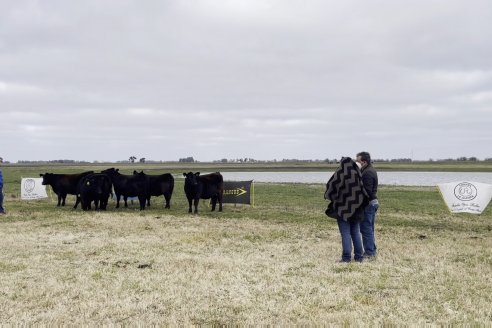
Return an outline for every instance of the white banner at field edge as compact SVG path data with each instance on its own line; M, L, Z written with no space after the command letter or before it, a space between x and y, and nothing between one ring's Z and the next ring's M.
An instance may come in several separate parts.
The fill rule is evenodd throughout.
M46 191L46 187L42 183L43 178L22 178L21 183L21 200L34 200L39 199L48 198Z
M452 213L466 213L481 214L485 209L489 203L492 197L492 185L476 182L461 181L455 182L438 184L438 187L443 198L446 204Z

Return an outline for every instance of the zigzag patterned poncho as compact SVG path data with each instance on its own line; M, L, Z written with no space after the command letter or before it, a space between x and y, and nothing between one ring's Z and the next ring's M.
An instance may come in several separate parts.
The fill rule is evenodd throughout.
M340 218L346 221L353 217L359 208L367 202L368 195L363 186L361 172L356 163L350 157L343 157L339 167L326 184L325 199L330 200L331 201L326 212L327 215L333 217Z

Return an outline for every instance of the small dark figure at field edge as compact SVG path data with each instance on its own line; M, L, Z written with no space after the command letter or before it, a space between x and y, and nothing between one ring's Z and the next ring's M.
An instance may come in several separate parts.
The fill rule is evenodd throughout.
M57 196L58 200L57 206L65 206L66 197L68 194L77 195L79 190L77 190L79 182L82 178L90 174L94 174L93 170L81 173L77 174L62 174L44 173L39 176L43 178L42 185L50 185ZM76 202L74 208L76 208L78 202Z
M139 173L132 175L124 175L119 173L119 169L112 168L101 171L101 173L107 174L110 178L113 185L117 200L116 207L118 209L121 197L122 195L125 203L125 207L128 207L127 200L128 197L138 197L140 206L140 210L144 210L148 193L149 193L149 180L147 176L143 173Z
M94 202L95 210L106 210L109 198L112 191L112 185L111 180L108 175L101 173L94 173L86 176L80 180L78 188L78 194L76 206L79 201L83 210L91 210L91 203Z
M194 207L194 213L198 213L198 204L200 199L211 199L212 205L212 211L214 211L218 200L219 204L219 212L222 212L223 184L223 176L218 172L204 175L200 175L200 172L192 173L193 172L183 173L185 180L184 189L189 205L189 213L192 213L192 200Z
M166 209L170 209L170 202L172 195L174 187L174 179L172 175L168 173L158 175L146 175L149 181L149 185L147 197L147 207L151 206L150 205L150 200L151 196L156 197L162 195L164 196L165 204L164 204ZM139 174L135 169L133 173L135 175L141 174L145 174L142 170Z

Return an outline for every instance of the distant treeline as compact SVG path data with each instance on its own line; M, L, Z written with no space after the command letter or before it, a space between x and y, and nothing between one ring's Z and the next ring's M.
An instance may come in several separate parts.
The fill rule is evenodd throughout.
M258 160L251 158L241 158L229 159L223 158L223 159L211 161L214 163L220 163L224 164L229 163L296 163L320 163L337 164L340 159L313 159L303 160L305 159ZM438 162L492 162L492 157L485 158L484 160L481 160L476 157L459 157L457 158L436 159L422 160L413 160L410 158L382 159L373 159L373 162L380 163L415 163ZM112 163L113 162L97 161L92 162L76 160L62 159L57 160L20 160L16 162L19 164L71 164L75 165ZM181 158L177 161L147 160L144 158L140 159L139 163L201 163L201 161L196 160L192 157L187 157L185 158ZM117 161L114 163L135 163L131 159ZM10 163L9 161L5 161L0 156L0 163Z
M419 162L417 163L426 162L478 162L482 161L480 160L476 157L458 157L460 158L432 159L432 158L428 160L413 160L409 158L389 159L374 159L374 162L380 162L401 163L406 163ZM492 161L492 158L484 158L486 159L482 160L487 162Z
M80 161L64 159L61 159L57 160L35 160L37 161L29 160L20 160L16 162L19 164L89 164L92 162L84 161Z
M325 163L334 164L338 163L341 159L310 159L306 160L300 159L285 159L279 160L275 159L271 160L257 160L250 158L240 158L238 159L224 159L213 161L215 163ZM451 158L443 159L415 160L408 158L384 159L373 159L373 162L390 163L408 163L443 162L478 162L482 161L476 157L460 157L455 159ZM492 158L485 158L483 161L492 161Z

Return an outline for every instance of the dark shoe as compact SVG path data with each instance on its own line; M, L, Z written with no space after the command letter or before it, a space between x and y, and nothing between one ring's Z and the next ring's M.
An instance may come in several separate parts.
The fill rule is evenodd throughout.
M338 263L350 263L351 261L350 260L346 260L340 259L340 260L336 262Z

